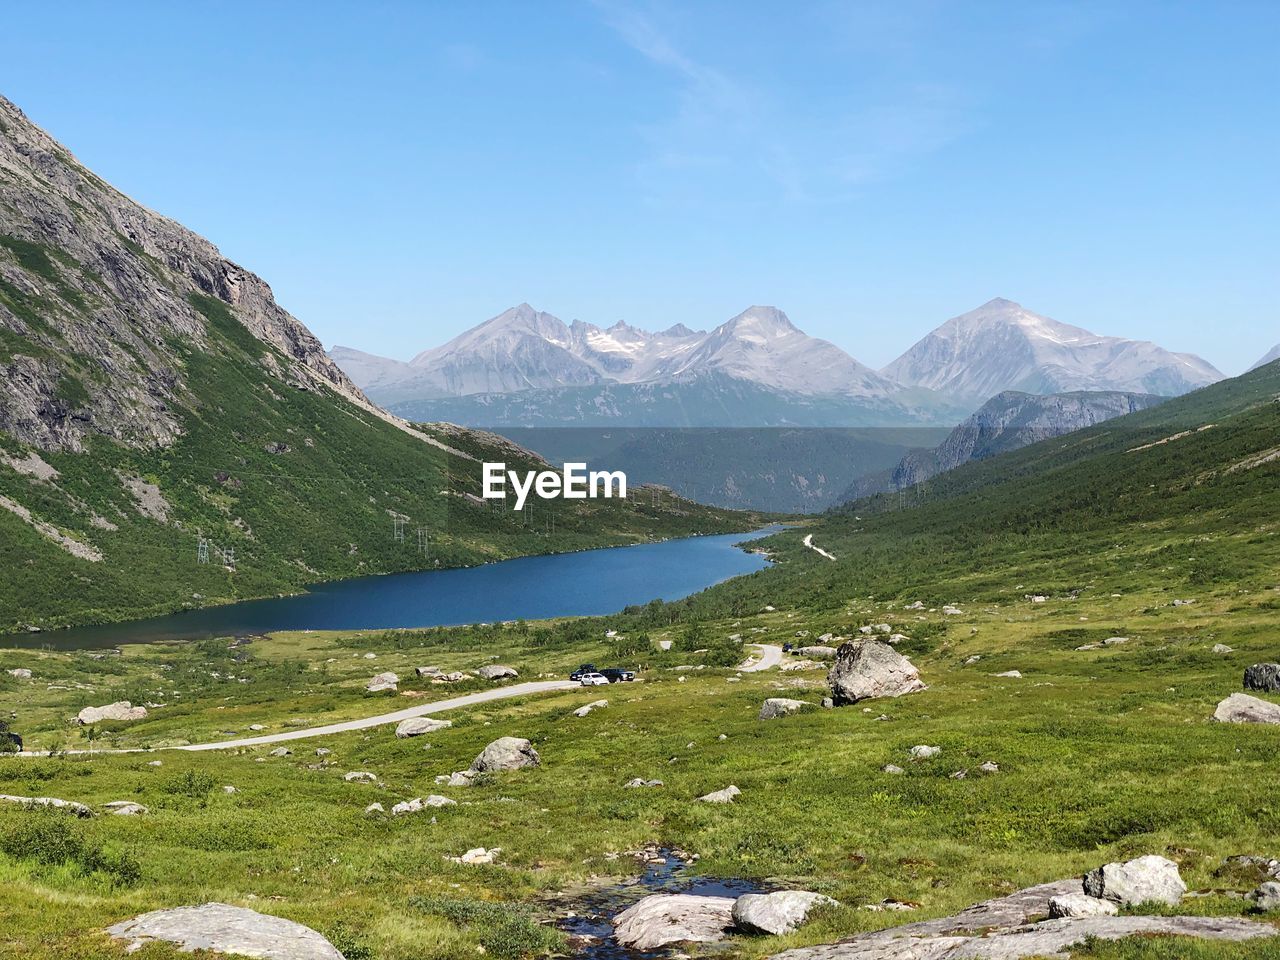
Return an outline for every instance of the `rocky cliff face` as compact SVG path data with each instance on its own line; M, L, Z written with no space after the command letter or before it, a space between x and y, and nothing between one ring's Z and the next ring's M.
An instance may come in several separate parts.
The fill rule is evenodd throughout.
M971 461L984 459L1047 439L1063 435L1158 404L1166 398L1152 395L1117 392L1081 392L1043 396L1007 390L994 397L952 431L944 441L932 451L908 454L892 473L890 489L902 490Z
M224 258L212 244L178 224L139 205L88 171L8 100L0 96L0 431L45 450L79 450L95 433L137 448L171 445L182 429L177 409L189 395L179 355L181 345L204 346L207 321L190 303L193 295L210 297L234 309L234 316L255 337L279 349L286 359L285 377L299 387L331 389L362 404L368 403L308 330L275 302L269 286L256 275Z

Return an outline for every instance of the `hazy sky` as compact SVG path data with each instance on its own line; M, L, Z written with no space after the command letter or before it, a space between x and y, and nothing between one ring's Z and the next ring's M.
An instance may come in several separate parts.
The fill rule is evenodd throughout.
M565 319L709 328L755 302L780 305L803 330L830 339L873 367L885 364L935 325L998 294L1069 323L1198 353L1235 374L1280 339L1280 2L1041 3L1029 2L741 3L516 2L450 3L111 3L7 4L0 33L0 89L98 173L141 202L187 224L272 284L279 300L324 339L406 359L524 299Z

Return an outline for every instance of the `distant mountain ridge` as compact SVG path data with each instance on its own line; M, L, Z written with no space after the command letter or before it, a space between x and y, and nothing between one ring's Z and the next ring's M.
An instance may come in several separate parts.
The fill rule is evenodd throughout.
M1249 368L1250 371L1280 359L1280 344L1278 344Z
M1114 391L1176 395L1221 379L1222 374L1197 356L1170 352L1152 343L1101 336L1033 313L1010 300L997 299L941 325L882 371L872 370L830 342L806 335L777 307L753 306L706 333L678 324L656 334L621 322L605 328L578 320L568 324L525 303L510 309L437 348L424 351L406 363L338 346L329 354L373 399L412 419L448 419L471 425L545 426L554 425L752 426L783 425L845 426L955 423L996 393L1012 389L1039 395L1076 391Z

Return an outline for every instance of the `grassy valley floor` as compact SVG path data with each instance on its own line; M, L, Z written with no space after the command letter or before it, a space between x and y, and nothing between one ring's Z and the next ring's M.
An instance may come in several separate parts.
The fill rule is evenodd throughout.
M1223 870L1224 857L1242 853L1273 855L1279 815L1273 785L1280 740L1275 728L1221 725L1208 719L1251 662L1275 658L1274 591L1213 597L1177 607L1155 589L1121 596L966 604L958 616L857 599L819 618L788 607L740 618L650 630L639 654L642 682L496 702L447 714L454 726L426 737L396 739L393 726L286 744L293 754L274 758L267 747L220 752L0 757L0 793L62 797L92 805L131 799L151 809L147 816L77 819L0 806L0 956L119 958L124 950L100 933L107 924L162 906L224 901L299 920L326 934L351 960L533 955L568 949L545 921L564 913L559 894L642 869L627 853L653 841L696 853L701 874L762 879L828 894L842 903L791 936L732 940L729 954L753 958L882 926L946 913L1019 887L1082 873L1103 862L1156 852L1177 860L1190 889L1210 892L1184 901L1180 912L1241 916L1256 880ZM0 673L0 703L30 748L85 749L88 730L67 723L78 709L123 698L156 704L145 721L95 727L94 750L210 741L370 715L492 686L478 679L438 685L414 676L415 665L465 671L495 660L518 668L522 680L565 673L584 660L611 664L636 645L635 620L617 619L407 632L285 634L233 647L224 642L126 647L120 656L3 650L0 669L31 668L30 681ZM755 718L764 697L791 696L817 703L825 693L824 669L742 674L699 661L725 662L733 633L750 642L812 642L821 633L880 622L898 629L930 689L912 696L764 721ZM1127 960L1273 957L1276 946L1141 940L1086 948L1076 956ZM438 786L433 778L466 767L488 741L508 735L531 738L543 764L464 788ZM431 793L449 795L458 805L393 819L363 811ZM494 866L460 866L446 860L476 846L502 848ZM730 807L696 804L695 797L733 782L743 793ZM365 694L368 678L389 669L401 676L400 694ZM863 910L887 897L920 905L910 914ZM911 763L907 751L918 743L943 747L935 759ZM571 710L603 696L610 705L579 719ZM623 789L632 777L662 779L661 789ZM1089 652L1074 648L1115 636L1129 641ZM351 771L372 771L377 783L345 782ZM485 911L486 903L521 903L517 911ZM166 947L149 946L142 958L172 956ZM887 762L906 768L902 776L880 772Z

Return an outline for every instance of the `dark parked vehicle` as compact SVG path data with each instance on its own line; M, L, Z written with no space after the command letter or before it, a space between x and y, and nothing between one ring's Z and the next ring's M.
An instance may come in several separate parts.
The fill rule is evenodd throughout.
M622 668L606 668L600 672L611 682L625 682L634 681L636 676L635 672Z
M580 681L584 674L598 672L595 664L584 664L571 673L569 679L573 681Z

